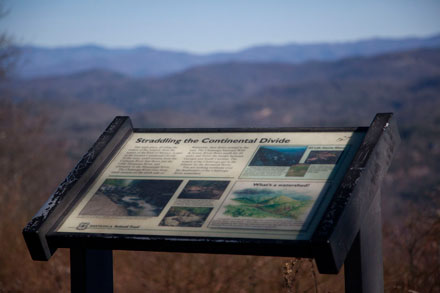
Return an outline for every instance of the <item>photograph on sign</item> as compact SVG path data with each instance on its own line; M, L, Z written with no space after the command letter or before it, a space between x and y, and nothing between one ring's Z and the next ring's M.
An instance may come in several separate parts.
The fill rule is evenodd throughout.
M290 166L299 162L307 148L307 146L260 146L257 151L250 163L249 166Z
M214 208L200 207L171 207L160 223L161 226L167 226L188 227L201 227L212 210Z
M230 181L224 181L202 180L190 180L186 185L182 192L179 194L178 198L199 199L219 199L225 190L228 185Z
M79 215L110 216L130 216L157 217L163 209L179 186L183 180L160 180L126 179L106 179L98 190L91 199L81 211Z
M260 146L247 166L241 175L241 178L277 178L281 179L285 177L297 177L297 179L319 179L323 180L330 179L329 177L333 175L333 170L339 162L339 159L343 154L348 149L349 145L308 145L306 146Z
M311 151L308 156L305 162L305 164L337 164L339 158L342 152L343 151L330 151L325 150L321 151Z

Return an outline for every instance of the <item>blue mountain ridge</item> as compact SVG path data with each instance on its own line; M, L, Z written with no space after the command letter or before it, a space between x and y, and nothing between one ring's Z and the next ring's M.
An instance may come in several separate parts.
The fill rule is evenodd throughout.
M193 54L185 52L166 50L161 50L145 46L130 48L107 48L95 45L88 45L72 47L61 47L51 48L31 46L20 47L21 58L18 63L16 74L22 78L31 78L56 75L63 75L95 69L100 69L113 71L133 77L158 77L180 72L195 66L231 62L257 62L286 63L295 64L313 60L318 61L332 61L350 57L369 56L406 50L424 48L433 48L440 47L440 34L435 36L420 38L407 38L395 39L379 38L350 42L302 44L293 43L285 45L273 45L257 46L235 52L229 52L206 54Z

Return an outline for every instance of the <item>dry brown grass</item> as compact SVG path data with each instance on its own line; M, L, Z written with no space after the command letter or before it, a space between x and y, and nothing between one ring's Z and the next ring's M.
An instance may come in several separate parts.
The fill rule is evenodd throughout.
M413 204L408 205L408 214L402 221L401 225L388 226L383 230L386 236L384 245L385 263L386 291L391 292L410 292L411 290L417 292L440 292L440 204L439 191L437 190L426 196L432 198L430 206L422 208Z
M61 251L58 257L48 263L32 262L21 234L22 228L43 203L53 187L55 182L60 180L71 162L65 158L63 144L49 141L44 138L44 119L28 116L31 105L19 104L14 103L7 99L0 99L0 106L0 212L0 291L11 292L19 291L25 292L42 291L46 288L65 290L69 274L69 265L66 252Z

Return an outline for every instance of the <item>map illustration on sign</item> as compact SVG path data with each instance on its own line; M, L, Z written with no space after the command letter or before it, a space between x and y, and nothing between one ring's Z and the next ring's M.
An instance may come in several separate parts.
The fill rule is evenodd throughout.
M308 170L310 165L308 164L295 164L290 167L286 175L288 177L304 177Z
M222 206L216 214L214 218L210 223L210 227L217 228L234 228L263 229L284 230L301 228L304 225L312 207L322 193L326 192L328 184L320 182L307 183L267 182L254 182L242 181L235 184Z
M91 199L81 211L79 215L115 216L157 217L173 195L183 180L147 180L125 179L106 179Z
M265 188L261 189L257 188L244 188L246 189L234 190L231 200L236 203L227 205L224 214L236 217L246 217L265 218L269 217L280 218L288 218L297 219L303 212L306 208L310 207L313 202L313 198L308 195L304 195L293 190L281 190Z

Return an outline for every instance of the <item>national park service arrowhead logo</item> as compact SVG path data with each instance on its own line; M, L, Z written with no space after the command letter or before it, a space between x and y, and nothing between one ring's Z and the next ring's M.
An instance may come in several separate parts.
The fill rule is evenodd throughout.
M90 223L88 222L82 222L75 228L78 230L86 230L88 227Z

